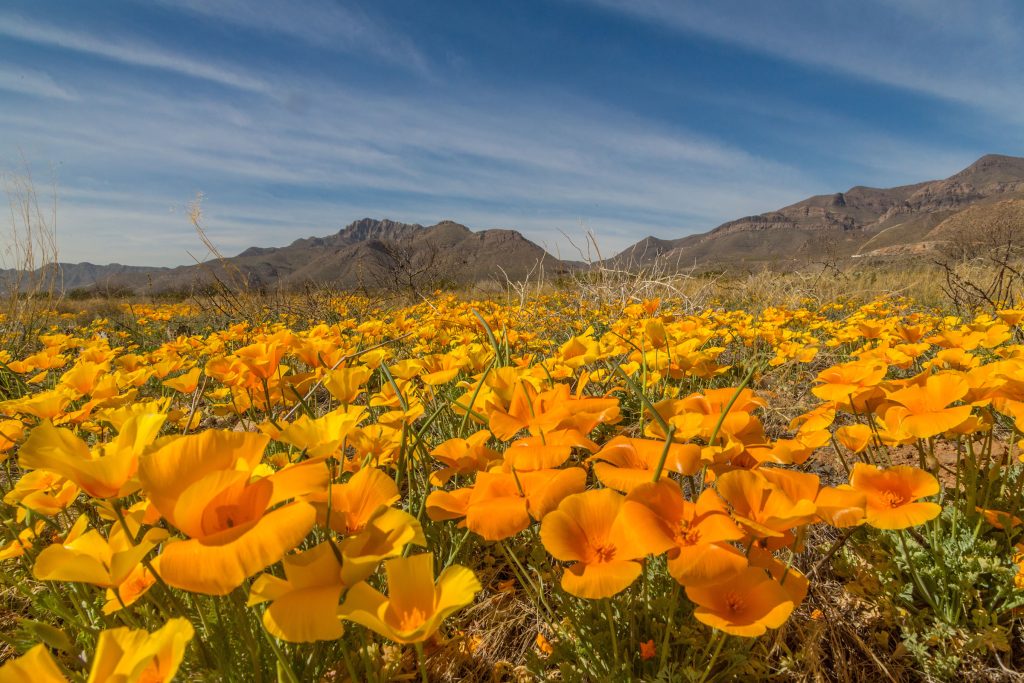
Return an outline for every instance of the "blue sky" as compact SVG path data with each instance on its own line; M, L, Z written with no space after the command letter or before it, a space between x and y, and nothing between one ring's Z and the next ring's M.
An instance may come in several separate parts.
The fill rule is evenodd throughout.
M712 228L721 222L859 184L889 186L948 176L986 152L1024 154L1024 3L891 0L761 2L660 0L438 1L106 0L99 2L7 0L0 7L0 168L14 171L26 160L41 187L54 178L59 196L58 231L62 260L158 265L187 264L202 253L185 208L201 191L207 232L226 254L331 233L363 215L429 224L448 217L474 228L511 227L563 257L578 257L570 245L591 230L606 256L649 234L669 239Z

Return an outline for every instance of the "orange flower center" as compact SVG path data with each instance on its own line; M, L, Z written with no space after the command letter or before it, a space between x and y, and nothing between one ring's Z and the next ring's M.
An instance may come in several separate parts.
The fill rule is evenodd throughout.
M152 582L143 574L130 580L124 588L123 592L130 595L143 593L148 589Z
M166 672L162 670L160 663L159 654L153 660L140 675L137 683L161 683L167 680Z
M741 612L744 608L744 602L740 596L735 593L730 592L725 598L725 605L727 610L733 613Z
M700 540L701 534L699 529L690 527L689 521L681 520L678 525L675 531L674 538L676 545L681 546L688 546L697 545Z
M880 492L880 497L884 504L892 508L896 508L901 506L908 502L908 496L903 493L891 490L884 490Z
M406 632L413 631L422 625L426 620L426 614L421 610L417 608L414 608L401 614L398 621L399 631Z
M605 545L594 548L594 561L600 563L609 562L613 560L616 553L616 548L612 545Z

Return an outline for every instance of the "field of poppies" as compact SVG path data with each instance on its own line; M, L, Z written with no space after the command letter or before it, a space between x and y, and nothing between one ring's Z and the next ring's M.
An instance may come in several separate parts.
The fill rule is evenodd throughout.
M42 333L0 352L0 661L0 681L108 681L683 680L1015 680L1024 666L1024 542L1023 538L1024 310L1004 309L960 317L898 297L742 309L663 298L601 304L568 294L477 301L439 292L419 304L386 306L354 296L336 298L313 319L286 308L235 319L192 304L118 304L97 318L52 313Z

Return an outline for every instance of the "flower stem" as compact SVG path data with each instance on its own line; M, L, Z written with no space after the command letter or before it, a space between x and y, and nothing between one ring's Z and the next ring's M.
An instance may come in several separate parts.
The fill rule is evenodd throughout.
M698 683L703 683L707 681L716 662L727 638L727 634L716 630L713 637L718 641L713 654L704 671Z
M612 608L610 599L604 599L604 605L605 615L607 619L612 644L613 656L613 660L615 667L615 671L621 670L620 661L620 656L617 636Z
M429 682L426 665L426 659L424 654L424 650L422 642L415 643L415 648L417 655L418 667L422 683L427 683Z

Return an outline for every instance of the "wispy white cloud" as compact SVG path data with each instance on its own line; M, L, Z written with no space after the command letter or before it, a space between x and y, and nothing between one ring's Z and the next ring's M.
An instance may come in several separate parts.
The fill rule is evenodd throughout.
M0 35L112 61L76 75L73 106L41 108L32 97L12 96L0 110L0 160L20 147L42 165L60 165L60 237L65 259L160 265L190 263L187 251L199 246L183 209L198 190L205 191L208 232L227 254L255 245L279 247L299 237L328 234L360 216L375 216L428 224L447 217L474 227L514 227L555 253L576 257L562 230L578 238L584 228L595 231L606 256L649 234L670 238L709 229L726 220L777 208L811 194L847 189L833 180L895 184L946 175L971 162L974 152L950 141L909 141L830 109L813 109L801 102L744 97L744 93L693 93L714 106L770 120L775 146L754 151L735 138L703 132L660 112L639 113L583 96L502 85L398 89L370 81L342 81L333 74L281 64L280 71L262 72L209 55L201 48L145 40L125 29L67 28L0 13ZM723 4L723 18L696 7L693 16L679 18L673 4L638 0L642 16L795 61L882 82L912 81L911 76L874 75L881 62L837 36L835 55L827 56L829 37L814 34L818 13L831 16L822 26L840 25L829 9L813 10L809 19L780 16L746 3L754 18L744 18L737 5ZM189 13L229 25L342 51L369 51L377 58L420 70L421 54L399 35L347 8L317 0L295 6L264 0L258 2L182 0L174 5ZM198 88L185 97L121 65L162 69L225 87ZM63 73L37 70L19 93L60 98ZM811 172L794 167L799 154L813 155L822 166ZM886 36L853 22L876 48ZM817 47L786 47L785 34ZM920 19L930 36L949 30ZM908 69L924 69L920 59L907 52ZM936 82L933 89L954 92L960 85ZM0 68L0 89L6 73L23 71ZM997 37L1012 47L1014 35Z
M778 58L993 111L1017 122L1024 120L1019 104L1024 96L1024 83L1019 78L1024 52L1024 38L1019 31L1021 5L1003 0L984 3L983 7L974 2L863 0L855 2L823 2L812 0L780 3L727 0L711 3L686 0L580 0L651 21L660 26L706 36Z
M185 102L161 93L108 86L92 91L87 111L38 121L29 113L0 111L0 127L18 130L67 166L112 169L105 185L116 187L120 179L161 169L160 182L179 194L164 193L159 202L132 197L84 206L82 197L64 203L71 220L83 222L79 234L99 229L100 215L111 225L136 225L152 240L176 220L178 237L158 252L161 263L188 262L182 245L195 242L182 214L168 215L166 207L187 202L196 189L208 192L211 224L226 250L285 244L298 237L333 232L352 219L367 215L424 223L449 217L477 227L513 226L554 251L573 252L560 230L579 235L581 225L598 233L605 251L614 252L650 233L669 238L707 229L735 217L777 208L813 193L845 189L717 138L581 100L532 99L520 93L481 93L442 103L415 96L352 91L321 82L297 85L310 94L308 110L298 114L269 101L241 108L216 98L192 97ZM843 118L819 120L820 113L771 104L775 115L791 117L792 145L825 148L836 161L859 170L853 177L916 181L967 165L971 153L898 140ZM66 243L71 251L92 246L85 241ZM160 214L159 220L141 221L147 210ZM137 244L124 244L122 248L141 257Z
M0 64L0 90L26 94L39 97L71 101L78 99L74 91L56 82L48 73L38 70L10 64Z
M268 94L272 92L266 80L232 68L217 66L206 60L200 60L152 45L126 39L122 36L101 36L78 30L71 30L31 20L12 14L0 14L0 34L14 39L77 52L112 60L132 66L160 69L242 90Z
M376 21L353 5L321 0L306 0L299 2L284 0L158 0L162 5L202 17L210 17L223 22L252 30L283 35L318 47L345 52L366 52L384 60L422 73L428 71L428 61L421 51L402 34Z

